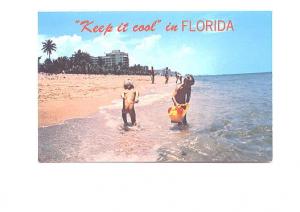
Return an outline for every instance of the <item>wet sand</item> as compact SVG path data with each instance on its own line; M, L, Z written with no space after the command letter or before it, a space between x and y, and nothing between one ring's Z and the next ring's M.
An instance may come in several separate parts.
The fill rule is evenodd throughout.
M139 91L141 95L147 94L150 90L159 93L164 87L164 77L160 76L156 76L154 86L150 80L150 76L106 75L83 75L63 74L53 75L39 74L38 78L39 90L39 127L47 126L62 123L66 120L76 118L87 117L97 112L99 107L111 104L113 100L119 99L123 88L122 87L124 80L129 78L133 80L136 87ZM171 77L169 81L173 81Z

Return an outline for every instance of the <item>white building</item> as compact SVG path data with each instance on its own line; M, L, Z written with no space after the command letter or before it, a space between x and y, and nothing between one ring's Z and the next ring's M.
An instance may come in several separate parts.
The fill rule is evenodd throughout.
M106 53L106 56L103 56L102 58L104 62L105 66L111 67L111 66L115 65L119 65L129 67L129 60L128 53L121 52L120 50L114 50L110 53Z

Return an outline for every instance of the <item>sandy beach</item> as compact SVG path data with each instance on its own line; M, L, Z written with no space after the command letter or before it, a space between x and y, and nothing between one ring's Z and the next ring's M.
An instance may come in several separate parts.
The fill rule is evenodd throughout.
M107 75L91 75L59 74L55 75L39 74L38 78L39 90L39 127L62 123L66 120L74 118L86 117L98 111L99 107L111 104L113 100L119 99L123 88L122 87L124 80L129 78L133 80L136 87L140 92L141 95L146 94L151 89L157 91L163 87L164 83L164 77L160 76L156 76L155 80L155 84L151 84L150 76Z

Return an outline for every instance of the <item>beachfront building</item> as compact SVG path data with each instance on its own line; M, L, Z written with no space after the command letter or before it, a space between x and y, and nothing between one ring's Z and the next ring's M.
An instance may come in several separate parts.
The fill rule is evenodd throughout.
M129 68L129 60L128 53L122 52L119 50L113 50L112 52L108 53L107 52L105 56L101 56L95 57L91 56L91 58L92 64L97 65L95 64L103 65L106 67L120 66Z
M106 56L102 57L103 61L104 61L104 65L108 67L116 66L120 66L129 67L129 60L128 53L122 52L119 50L114 50L110 53L106 53Z
M91 56L91 63L94 65L103 65L104 63L103 58L100 56L97 57Z

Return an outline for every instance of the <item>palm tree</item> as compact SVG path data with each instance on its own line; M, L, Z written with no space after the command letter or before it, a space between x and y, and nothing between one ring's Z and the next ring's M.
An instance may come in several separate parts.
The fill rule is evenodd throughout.
M82 73L88 73L90 71L92 62L91 56L87 53L80 50L79 50L73 54L71 58L71 62L73 66L76 66L80 67L81 70L79 71Z
M70 67L70 62L69 58L68 58L65 56L61 57L59 57L55 60L53 62L56 69L58 73L67 73L65 72L69 70L71 66Z
M52 51L56 51L56 45L57 44L53 43L53 41L49 39L49 40L44 41L46 42L42 42L43 46L42 50L47 53L47 54L50 60L50 56L52 53Z

